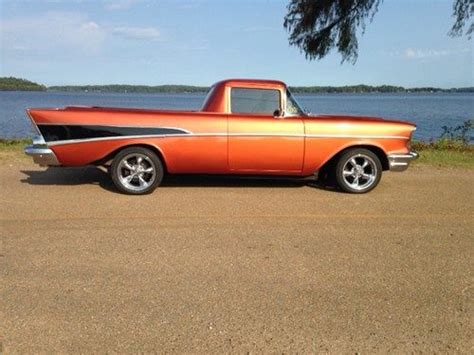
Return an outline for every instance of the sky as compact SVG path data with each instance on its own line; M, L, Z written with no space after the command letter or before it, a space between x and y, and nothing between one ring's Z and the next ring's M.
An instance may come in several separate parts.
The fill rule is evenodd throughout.
M288 45L288 34L282 25L288 1L278 0L6 0L0 0L0 76L21 77L47 85L124 84L162 85L169 84L209 85L225 78L261 78L282 80L292 86L326 85L337 86L359 84L378 85L385 84L409 87L432 86L444 88L474 86L473 41L465 37L453 38L447 35L453 23L452 12L452 0L385 0L359 40L359 57L355 65L348 63L341 64L341 56L335 51L320 61L308 61L298 48Z

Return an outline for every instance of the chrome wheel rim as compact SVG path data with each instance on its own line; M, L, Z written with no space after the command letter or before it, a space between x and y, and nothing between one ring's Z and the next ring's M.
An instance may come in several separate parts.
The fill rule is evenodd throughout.
M156 179L156 167L152 160L146 155L138 153L134 153L126 156L121 160L117 167L118 176L121 184L128 189L134 191L142 191L150 187Z
M343 178L347 185L353 189L359 191L364 190L370 187L376 181L377 173L377 166L374 160L370 157L366 155L362 154L358 154L351 157L345 162L342 173L343 173Z

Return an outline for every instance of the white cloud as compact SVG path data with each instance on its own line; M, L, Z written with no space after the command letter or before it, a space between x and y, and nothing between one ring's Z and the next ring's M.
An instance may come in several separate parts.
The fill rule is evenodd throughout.
M85 16L81 14L72 12L47 12L41 16L29 17L25 17L4 21L2 25L2 32L3 48L7 50L25 50L41 52L52 50L62 50L75 51L90 54L99 52L106 37L106 30L95 22L90 20Z
M192 10L196 9L201 5L195 0L189 0L183 4L182 1L178 7L179 10Z
M152 27L117 27L112 30L112 34L123 37L127 39L142 40L156 40L160 39L160 32L156 28Z
M92 20L83 14L74 12L47 12L33 17L23 17L10 19L3 22L0 29L1 45L2 52L20 53L24 56L28 54L48 56L52 58L59 52L75 55L94 55L99 54L108 39L111 40L113 35L119 39L156 41L161 39L160 32L156 27L131 27L123 26L115 27L102 25Z
M418 49L408 48L404 51L403 56L404 58L409 60L414 59L430 58L441 57L460 54L469 52L469 48L459 49Z
M104 5L105 9L110 10L126 10L130 8L137 3L141 1L139 0L104 0Z

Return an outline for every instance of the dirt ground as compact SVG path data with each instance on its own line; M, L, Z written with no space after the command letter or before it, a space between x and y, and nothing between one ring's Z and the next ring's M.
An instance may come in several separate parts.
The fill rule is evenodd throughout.
M325 189L302 182L196 177L169 178L154 194L138 197L116 193L106 173L93 168L44 170L25 160L3 160L0 168L1 196L1 320L4 352L208 352L409 352L473 352L473 331L474 171L416 166L403 173L386 173L377 189L367 195L351 195Z

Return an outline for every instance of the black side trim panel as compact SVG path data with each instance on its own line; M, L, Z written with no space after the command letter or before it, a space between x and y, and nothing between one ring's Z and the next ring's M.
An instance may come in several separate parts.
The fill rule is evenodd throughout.
M42 135L46 142L50 142L68 140L84 139L127 136L152 135L166 135L189 134L189 132L177 128L143 127L120 127L96 125L43 125L39 124L38 127Z

